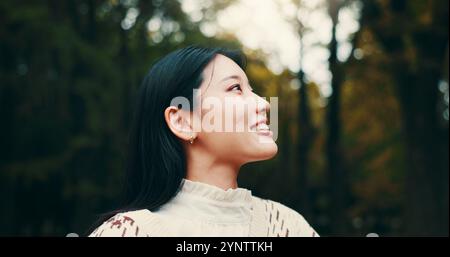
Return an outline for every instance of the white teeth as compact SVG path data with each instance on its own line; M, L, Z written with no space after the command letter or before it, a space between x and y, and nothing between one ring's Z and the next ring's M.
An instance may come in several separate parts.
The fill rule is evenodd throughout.
M269 126L267 124L261 123L262 124L258 124L257 129L258 130L270 130Z

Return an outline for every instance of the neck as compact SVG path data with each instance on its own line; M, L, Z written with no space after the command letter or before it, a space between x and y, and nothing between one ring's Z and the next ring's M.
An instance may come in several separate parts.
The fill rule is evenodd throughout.
M233 164L233 163L221 160L211 155L207 152L201 150L194 146L189 146L190 148L187 152L187 170L186 179L193 181L196 181L216 186L225 190L232 188L232 189L236 189L238 186L237 179L240 167L240 165Z

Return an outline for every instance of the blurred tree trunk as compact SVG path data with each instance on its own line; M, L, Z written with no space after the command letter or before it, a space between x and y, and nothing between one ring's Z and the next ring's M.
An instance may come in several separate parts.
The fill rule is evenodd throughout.
M303 56L305 49L303 39L307 29L299 18L296 16L291 18L290 23L296 28L300 42L300 51L299 61L300 65L299 70L297 73L297 77L300 87L298 91L299 102L298 105L298 139L297 146L298 154L297 152L298 174L299 174L298 181L299 192L297 197L295 200L297 210L301 212L303 216L309 220L312 220L312 209L309 188L309 156L312 144L314 142L315 132L311 119L311 111L308 94L308 86L305 79L305 75L302 64ZM292 0L292 2L296 7L299 10L306 7L301 5L304 3L300 0Z
M298 180L299 188L299 209L306 218L311 219L311 207L308 190L309 184L308 182L309 154L314 137L314 129L311 120L311 112L308 97L307 85L305 81L305 76L301 63L297 77L300 83L299 96L299 108L298 113L299 117L299 136L298 149L299 181ZM301 42L300 57L300 64L302 60L303 44ZM300 32L300 40L302 40L302 32Z
M384 10L376 2L366 0L364 3L371 12L364 17L387 53L390 57L390 69L397 85L397 92L403 115L403 126L406 151L407 168L405 186L405 226L407 235L419 236L448 235L448 154L448 130L439 125L438 103L439 99L438 83L444 77L442 72L448 41L448 1L428 1L427 6L420 14L429 17L430 22L417 22L420 18L414 17L411 11L417 3L406 1L391 0L388 10ZM384 13L389 13L389 26L385 26L382 20L387 19L387 15L383 17ZM415 20L417 24L413 26L407 26ZM411 51L416 55L411 57Z
M117 29L119 30L118 34L120 35L120 47L119 51L118 60L121 66L122 72L122 79L121 83L123 99L123 105L122 120L121 125L124 131L128 131L129 118L132 108L131 101L132 103L132 96L131 92L134 81L132 79L131 72L130 68L133 67L132 58L131 60L128 34L128 30L124 29L119 22ZM126 17L128 9L122 6L121 6L119 11L123 20Z
M340 141L341 130L340 117L340 100L341 86L343 79L342 68L337 59L337 49L336 28L338 21L338 17L339 11L342 5L342 1L338 0L330 0L328 8L329 14L332 21L332 38L329 47L330 55L329 60L330 70L332 74L332 79L331 83L332 93L328 100L327 123L328 132L326 146L329 195L329 213L331 234L337 235L341 235L346 232L345 225L345 209L346 175L343 169L342 162L342 157Z
M94 0L89 0L87 6L88 4L88 21L86 29L87 36L88 40L92 43L95 43L97 35L97 20L96 18L98 1Z
M280 160L278 164L279 166L279 170L289 170L290 172L292 165L290 159L291 161L290 155L291 149L289 141L290 141L290 135L289 131L290 126L286 125L287 126L279 126L279 131L278 138L280 138L283 142L280 146ZM279 98L283 100L284 94L282 85L277 85L276 89L277 91L276 93ZM289 106L283 105L279 107L281 112L287 113L289 110L288 111L288 107ZM279 120L279 124L288 124L288 120L286 118L283 120ZM279 119L283 119L283 117L279 117Z

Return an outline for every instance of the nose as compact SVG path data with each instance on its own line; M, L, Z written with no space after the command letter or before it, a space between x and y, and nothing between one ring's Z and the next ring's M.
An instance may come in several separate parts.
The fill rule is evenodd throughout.
M269 111L270 109L270 105L268 101L264 98L257 95L256 94L257 98L257 113L260 114L266 115Z

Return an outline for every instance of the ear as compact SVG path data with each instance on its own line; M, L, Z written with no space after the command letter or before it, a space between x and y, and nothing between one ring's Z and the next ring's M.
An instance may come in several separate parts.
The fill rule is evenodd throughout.
M190 113L174 106L170 106L165 109L164 114L165 120L170 130L179 138L188 142L192 137L197 137L191 124L191 120Z

